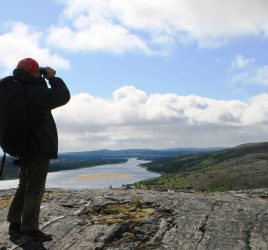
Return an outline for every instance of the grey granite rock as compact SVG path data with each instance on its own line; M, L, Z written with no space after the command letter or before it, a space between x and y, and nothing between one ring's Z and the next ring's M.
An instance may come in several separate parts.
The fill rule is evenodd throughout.
M40 221L40 226L43 231L53 234L53 241L44 243L32 242L26 242L21 239L12 239L7 235L8 225L6 218L8 208L7 204L14 190L0 191L0 250L23 249L48 249L59 250L70 249L81 250L89 249L126 250L130 249L143 250L160 250L164 249L175 250L181 249L242 250L268 250L268 189L207 194L199 193L166 192L134 190L122 190L118 189L108 190L65 190L56 189L47 191L42 202Z

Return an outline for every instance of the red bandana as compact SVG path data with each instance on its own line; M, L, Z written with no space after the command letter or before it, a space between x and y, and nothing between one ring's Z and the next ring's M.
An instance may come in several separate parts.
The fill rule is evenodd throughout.
M20 60L17 66L18 70L20 68L26 70L28 73L33 74L39 71L39 66L38 64L34 59L30 58L25 58L25 59Z

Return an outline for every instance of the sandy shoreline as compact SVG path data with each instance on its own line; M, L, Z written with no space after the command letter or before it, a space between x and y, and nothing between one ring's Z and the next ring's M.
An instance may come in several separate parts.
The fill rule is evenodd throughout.
M71 180L78 181L91 181L89 180L96 181L108 180L123 179L127 179L131 178L131 175L126 173L95 173L93 174L83 175L75 177Z

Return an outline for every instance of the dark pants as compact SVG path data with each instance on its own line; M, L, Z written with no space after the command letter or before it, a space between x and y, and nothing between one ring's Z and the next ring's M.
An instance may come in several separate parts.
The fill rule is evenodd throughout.
M46 179L49 165L49 159L24 159L20 168L20 176L19 185L17 189L9 210L7 220L10 222L21 223L21 230L26 231L31 230L35 230L39 229L39 219L40 207L45 188Z

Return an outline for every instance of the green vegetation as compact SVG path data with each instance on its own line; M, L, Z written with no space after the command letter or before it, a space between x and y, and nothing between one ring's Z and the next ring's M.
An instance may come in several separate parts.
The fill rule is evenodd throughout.
M236 190L268 187L268 143L257 143L253 144L247 144L213 153L199 154L184 156L180 156L168 158L151 162L144 165L148 170L161 173L164 174L160 177L139 182L134 185L138 188L149 189L195 189L203 191L219 191Z
M49 172L55 172L65 170L77 169L81 168L97 166L97 165L112 164L124 163L127 162L127 159L115 159L103 158L105 159L99 158L101 159L80 160L57 160L51 161L50 166Z

